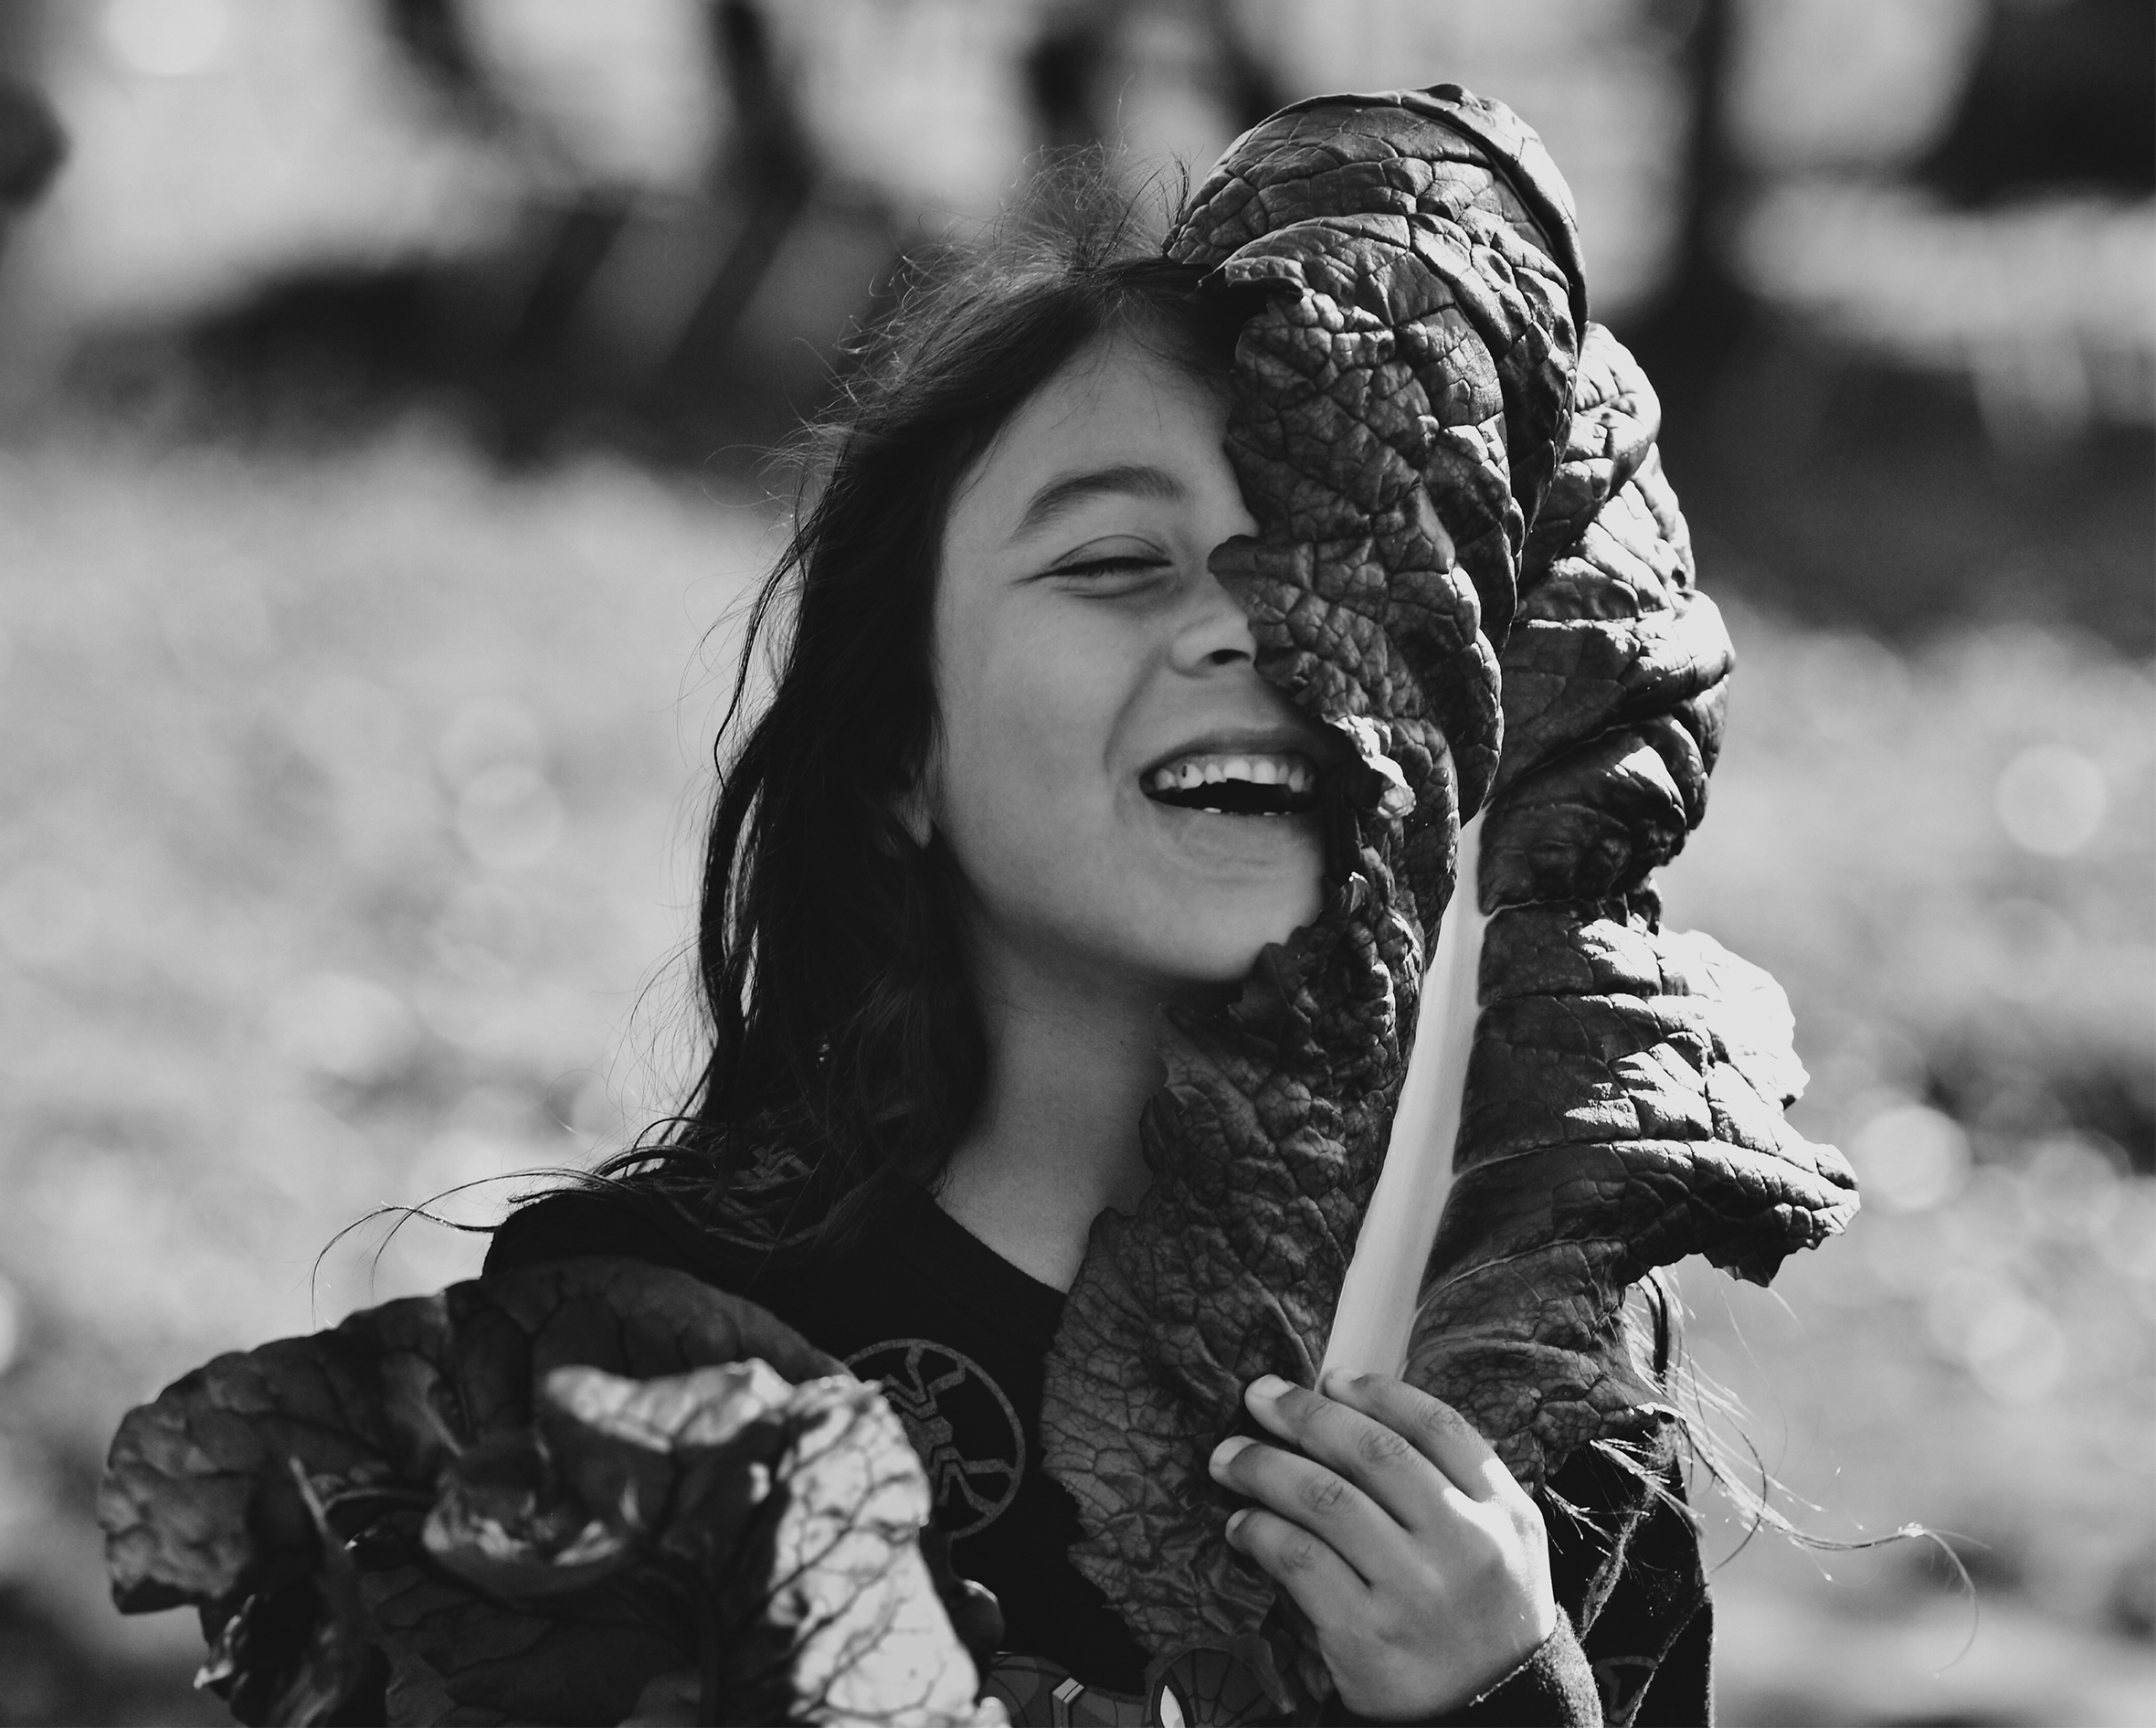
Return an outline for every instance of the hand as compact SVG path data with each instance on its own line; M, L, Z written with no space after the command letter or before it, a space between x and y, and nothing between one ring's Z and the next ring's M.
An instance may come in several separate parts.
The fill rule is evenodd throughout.
M1325 1396L1268 1375L1252 1383L1245 1403L1263 1426L1295 1450L1233 1436L1216 1448L1210 1464L1214 1479L1258 1502L1230 1519L1227 1540L1273 1577L1307 1617L1344 1702L1360 1715L1415 1721L1464 1704L1511 1671L1552 1633L1558 1617L1540 1511L1480 1436L1451 1407L1390 1375L1327 1375Z

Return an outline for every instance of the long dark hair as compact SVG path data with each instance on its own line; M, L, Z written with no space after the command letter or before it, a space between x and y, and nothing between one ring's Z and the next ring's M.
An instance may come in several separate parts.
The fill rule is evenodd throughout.
M711 1053L683 1111L600 1172L671 1199L703 1229L784 1248L832 1247L851 1237L900 1183L933 1185L979 1105L988 1062L982 1024L963 959L964 883L939 836L917 845L899 812L935 747L932 618L943 531L956 485L1019 407L1086 345L1126 334L1196 375L1226 375L1242 306L1202 291L1198 270L1167 261L1098 172L1064 173L983 242L945 256L925 270L873 337L834 408L808 432L810 473L788 545L750 608L733 696L715 751L720 778L704 853L696 960ZM779 663L775 689L752 718L746 697L760 652Z

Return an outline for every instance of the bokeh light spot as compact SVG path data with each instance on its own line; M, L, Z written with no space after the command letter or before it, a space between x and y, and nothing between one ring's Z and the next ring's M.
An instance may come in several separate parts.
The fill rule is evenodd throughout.
M2041 1306L2016 1293L1981 1310L1965 1341L1965 1355L1971 1373L1983 1390L2002 1403L2031 1404L2051 1394L2063 1379L2067 1359L2067 1343L2062 1329Z
M76 874L48 864L30 864L17 870L0 885L0 944L24 963L51 965L72 959L90 944L100 931L100 913L96 892Z
M458 832L473 856L482 864L498 869L520 869L538 863L556 844L565 822L561 802L544 777L527 766L506 764L479 772L465 784L458 799L456 820Z
M2056 1390L2067 1368L2070 1349L2065 1332L2047 1310L2013 1279L1981 1269L1962 1268L1939 1280L1927 1302L1927 1324L1935 1346L1966 1370L1982 1391L2001 1403L2028 1405Z
M322 973L305 979L280 997L272 1007L269 1029L271 1041L281 1056L310 1072L356 1084L376 1083L392 1076L411 1058L420 1036L417 1019L400 997L381 984L346 974Z
M158 609L168 647L184 673L197 683L214 685L267 659L275 651L275 630L260 591L242 577L195 573L164 595Z
M4 1375L14 1363L19 1352L23 1335L22 1314L24 1306L15 1285L4 1276L0 1276L0 1375Z
M1959 1123L1940 1111L1911 1102L1887 1108L1870 1118L1852 1138L1848 1152L1858 1171L1863 1196L1897 1212L1918 1212L1934 1208L1960 1190L1971 1162L1968 1137Z
M2071 1241L2098 1241L2119 1209L2125 1155L2121 1150L2099 1137L2070 1129L2047 1136L2028 1148L2019 1174L2024 1209L2035 1229Z
M1998 994L2012 1000L2034 1002L2052 995L2071 983L2080 945L2072 925L2056 908L2037 901L2017 898L2002 901L1992 908L1988 921L1993 940L1987 982Z
M2066 746L2050 744L2028 747L2017 754L2002 771L1995 789L1995 808L2000 822L2014 843L2030 852L2047 856L2065 856L2079 851L2092 840L2102 825L2108 800L2103 773L2086 755Z
M293 736L303 750L325 767L347 772L386 768L396 760L403 738L404 716L396 698L377 684L351 673L333 673L310 683L291 716Z
M519 963L530 944L535 921L530 906L516 893L494 881L468 883L453 894L432 928L431 943L437 961L452 975L478 987L501 988L514 982Z
M111 0L103 16L103 33L108 46L118 60L133 71L154 76L176 77L201 73L216 63L225 48L230 19L226 0Z
M544 744L539 724L527 707L511 698L496 695L470 697L457 707L443 729L436 749L436 765L446 784L458 789L485 770L507 765L537 769L543 761Z

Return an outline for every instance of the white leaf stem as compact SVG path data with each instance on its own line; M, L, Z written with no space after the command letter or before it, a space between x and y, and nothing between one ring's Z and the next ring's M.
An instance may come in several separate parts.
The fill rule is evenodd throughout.
M1423 984L1419 1018L1383 1165L1345 1278L1323 1364L1324 1372L1401 1373L1425 1267L1452 1182L1469 1058L1479 1008L1477 984L1485 919L1477 904L1477 870L1482 817L1479 812L1461 828L1457 878Z

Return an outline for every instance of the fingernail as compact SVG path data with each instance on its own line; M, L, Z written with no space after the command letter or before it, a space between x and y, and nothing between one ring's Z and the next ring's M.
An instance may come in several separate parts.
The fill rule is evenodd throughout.
M1269 1400L1277 1399L1284 1394L1290 1388L1289 1383L1276 1374L1268 1373L1252 1382L1250 1390L1252 1395Z
M1248 1436L1231 1436L1217 1446L1210 1458L1210 1466L1214 1474L1220 1474L1244 1449L1253 1443Z
M1226 1523L1225 1532L1228 1537L1232 1539L1250 1515L1250 1509L1246 1508L1239 1510L1231 1515Z

